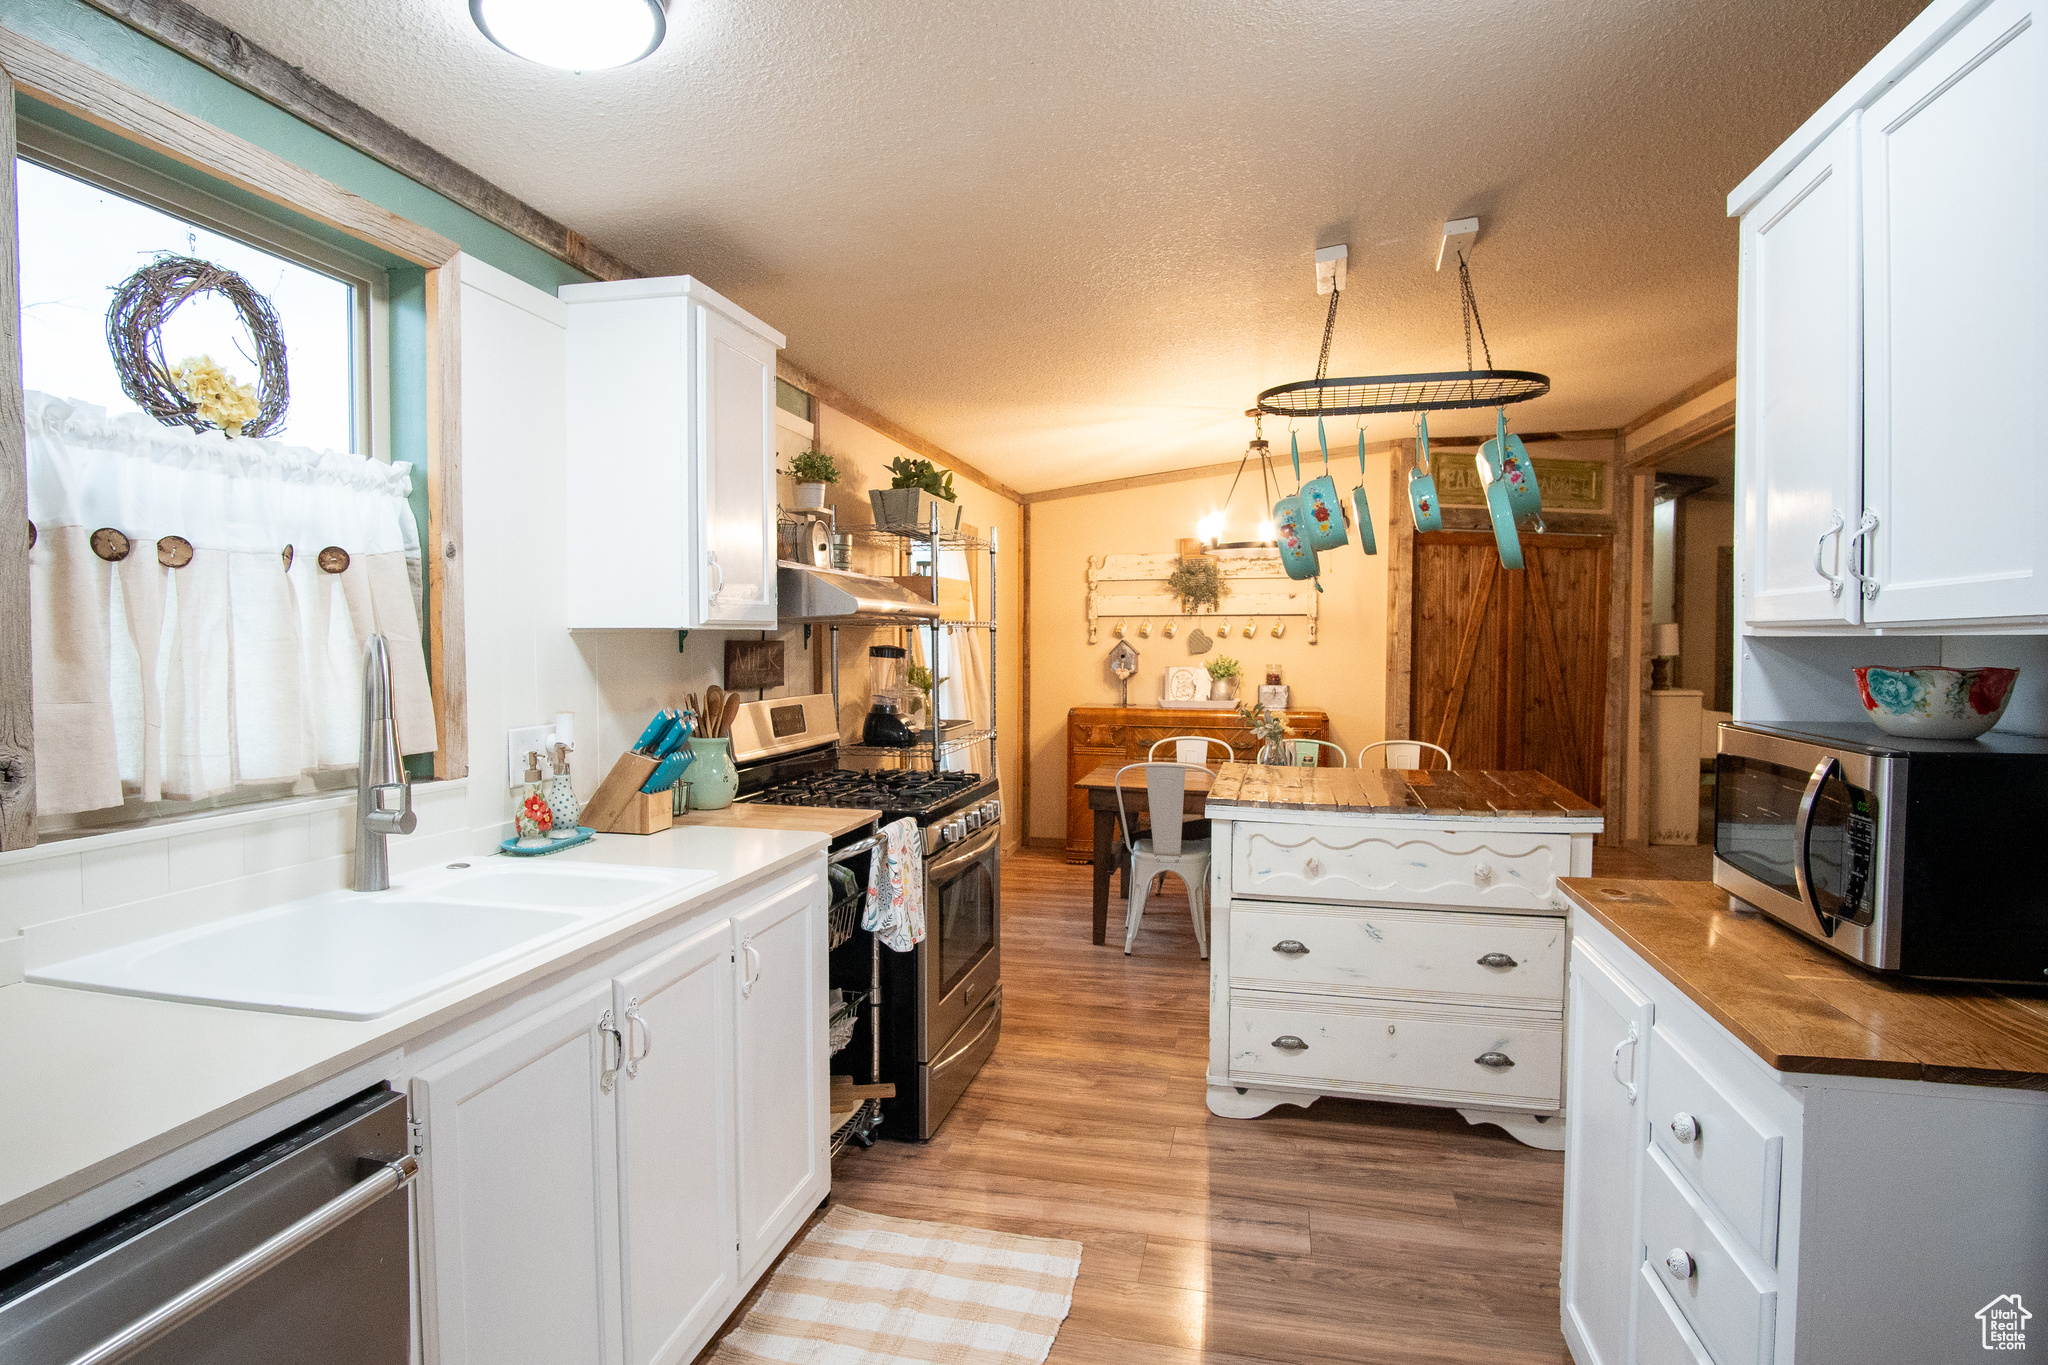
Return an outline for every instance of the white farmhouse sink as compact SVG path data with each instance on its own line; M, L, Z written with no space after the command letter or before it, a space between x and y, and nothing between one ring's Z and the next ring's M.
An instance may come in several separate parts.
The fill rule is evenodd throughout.
M332 892L59 962L25 973L29 981L125 994L357 1020L380 1016L616 914L673 900L714 873L688 869L617 868L590 864L550 867L509 865L505 860L480 858L473 863L401 878L392 890L380 893Z

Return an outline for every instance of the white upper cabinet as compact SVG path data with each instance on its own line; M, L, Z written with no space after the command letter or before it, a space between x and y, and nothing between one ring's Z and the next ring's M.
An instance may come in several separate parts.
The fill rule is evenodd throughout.
M568 307L568 452L565 511L570 628L771 628L776 624L774 435L775 357L785 338L689 276L564 286L559 293Z
M2048 145L2048 44L2034 0L1936 0L1730 197L1742 220L1737 422L1743 619L1756 627L1918 626L1934 630L2048 621L2048 496L2039 473L2048 459L2048 429L2035 412L2034 392L2048 356L2048 304L2042 282L2048 247L2042 188Z
M1750 621L1784 624L1856 622L1858 599L1849 570L1851 541L1860 515L1862 391L1856 128L1854 116L1744 217L1740 234L1741 310L1738 398L1747 552L1744 565Z
M1878 524L1871 536L1865 623L2048 616L2048 495L2042 491L2048 444L2039 388L2048 358L2048 314L2041 288L2048 247L2043 159L2048 157L2048 42L2037 7L2023 0L1996 0L1868 108L1862 122L1865 253L1866 505Z

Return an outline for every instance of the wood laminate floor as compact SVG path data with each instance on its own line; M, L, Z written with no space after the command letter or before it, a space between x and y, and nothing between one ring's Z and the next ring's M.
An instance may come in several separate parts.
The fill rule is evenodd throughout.
M933 1142L849 1150L834 1167L834 1200L878 1213L1074 1239L1085 1245L1073 1308L1048 1365L1303 1365L1569 1361L1558 1326L1562 1156L1525 1147L1491 1127L1472 1128L1449 1109L1331 1100L1245 1122L1214 1118L1203 1105L1208 991L1179 883L1150 901L1135 956L1089 944L1089 870L1040 851L1008 857L1003 880L1005 1018L999 1048Z

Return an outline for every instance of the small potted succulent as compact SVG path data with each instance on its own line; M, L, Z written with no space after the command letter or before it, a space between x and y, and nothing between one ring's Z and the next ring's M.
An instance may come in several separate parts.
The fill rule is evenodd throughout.
M1262 745L1255 761L1259 764L1289 766L1294 765L1294 756L1283 742L1288 730L1284 718L1258 702L1245 703L1241 701L1236 709L1245 726Z
M1234 658L1220 656L1207 662L1206 669L1211 679L1211 700L1236 700L1242 671L1241 665Z
M802 509L822 509L825 505L826 489L830 485L838 482L841 476L835 460L823 451L815 448L805 450L792 458L788 473L796 481L797 506Z
M941 530L957 529L961 513L955 497L952 472L939 469L929 460L900 457L891 462L891 487L886 490L870 490L871 503L877 524L900 530L930 531L935 507Z

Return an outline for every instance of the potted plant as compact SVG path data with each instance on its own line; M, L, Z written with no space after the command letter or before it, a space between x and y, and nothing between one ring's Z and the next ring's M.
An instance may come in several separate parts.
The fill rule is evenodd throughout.
M1211 700L1236 700L1242 669L1238 661L1232 658L1220 656L1206 663L1206 668L1211 680Z
M955 499L952 472L939 469L929 460L900 457L891 462L892 486L886 490L871 490L869 495L877 524L900 530L930 531L935 507L941 530L957 529L961 512Z
M1215 559L1204 556L1182 558L1167 579L1167 590L1180 600L1184 612L1191 614L1205 609L1213 611L1220 607L1220 599L1228 590L1221 577L1219 565Z
M814 448L805 450L792 458L788 473L796 481L797 507L804 509L820 509L824 507L827 486L838 482L841 476L835 460L823 451Z
M1241 701L1236 709L1247 728L1260 742L1261 747L1256 759L1259 764L1291 766L1295 759L1283 743L1287 730L1284 718L1258 702L1246 703Z

